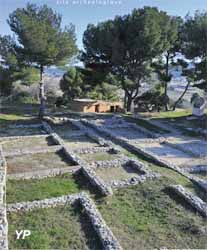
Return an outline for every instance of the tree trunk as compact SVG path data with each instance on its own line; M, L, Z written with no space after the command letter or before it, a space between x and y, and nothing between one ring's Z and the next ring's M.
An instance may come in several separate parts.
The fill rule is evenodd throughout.
M124 97L124 108L128 107L127 106L127 94L125 90Z
M181 95L174 104L173 107L173 111L175 111L177 104L181 101L188 89L190 85L190 81L189 81L184 90L182 94Z
M166 72L165 73L167 78L169 75L169 56L170 56L169 52L167 52L166 59L166 69L165 70ZM167 90L168 84L167 83L169 82L165 81L164 86L164 100L167 100ZM165 111L168 111L168 105L169 104L165 103Z
M39 118L42 119L43 119L45 112L45 98L44 89L43 74L44 67L41 64L40 69L40 76L39 91L40 105L39 114Z
M127 105L126 106L127 112L130 112L131 110L132 101L132 97L128 95L127 98Z

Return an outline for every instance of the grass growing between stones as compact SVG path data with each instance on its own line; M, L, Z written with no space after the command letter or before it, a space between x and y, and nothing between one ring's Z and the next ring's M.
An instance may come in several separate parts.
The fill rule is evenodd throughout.
M183 176L177 172L171 169L159 166L154 164L154 163L147 161L148 160L144 157L133 154L124 149L121 151L127 156L131 158L137 158L137 159L145 164L153 171L160 174L164 177L171 181L172 185L177 185L179 184L183 186L188 190L198 196L205 201L207 201L207 197L206 192L205 192L199 187L195 184L193 183L187 178Z
M171 248L199 248L204 249L207 247L206 228L207 227L206 220L196 213L186 204L177 197L170 197L164 188L168 185L173 184L173 181L163 176L161 179L146 182L137 186L116 191L112 197L104 198L97 201L98 207L104 219L115 235L124 249L130 249L134 250L139 249L152 249L164 247Z
M43 200L41 199L56 197L69 194L76 193L80 192L80 186L75 179L72 174L65 174L60 176L39 180L7 180L7 188L6 190L7 194L7 198L6 196L7 203L14 203L24 201Z
M18 214L14 213L8 215L9 229L9 249L82 249L86 250L89 249L93 250L102 249L101 244L96 234L93 229L91 224L87 217L83 212L80 207L74 207L68 205L55 208L44 209L40 209L25 213ZM23 229L31 230L31 235L23 240L16 240L15 233L16 230L21 230Z

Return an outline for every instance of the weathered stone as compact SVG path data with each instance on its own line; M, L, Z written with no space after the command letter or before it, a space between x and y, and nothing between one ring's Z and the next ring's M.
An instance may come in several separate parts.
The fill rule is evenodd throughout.
M103 246L103 249L108 250L121 250L122 248L117 240L109 228L106 224L98 210L93 202L86 193L78 193L80 194L68 195L55 198L40 200L41 201L25 202L13 204L9 204L8 207L7 211L8 213L17 212L25 212L30 211L34 209L40 209L52 207L55 207L67 204L73 204L78 202L83 207L86 214L89 218L94 229L101 241Z
M207 203L206 203L201 199L190 192L184 189L185 188L181 185L175 185L168 187L175 192L177 194L183 198L194 208L199 212L202 216L207 217Z

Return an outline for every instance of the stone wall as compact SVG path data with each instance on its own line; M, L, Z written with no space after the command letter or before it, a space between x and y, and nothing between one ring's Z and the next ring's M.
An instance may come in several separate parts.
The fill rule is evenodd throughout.
M77 154L82 154L97 153L106 152L110 149L107 147L90 147L86 148L78 148L73 150L74 153Z
M70 150L67 146L63 146L65 152L68 157L77 164L81 167L81 170L84 176L89 180L91 184L97 187L100 192L104 195L112 195L113 193L112 189L106 185L104 181L96 175L95 171L91 168L90 167L86 162L81 159L76 155L75 155L73 151Z
M57 134L53 132L52 128L45 122L43 122L43 125L48 132L50 131L52 137L55 142L63 147L63 150L66 156L72 161L76 164L80 166L80 169L84 175L89 180L91 184L97 187L100 192L104 195L112 195L113 193L112 189L105 184L103 180L96 175L95 171L88 166L88 164L75 154L64 142Z
M80 170L80 166L70 166L68 167L56 168L50 169L40 170L28 172L11 174L7 175L7 178L11 180L13 179L18 180L38 179L42 179L50 177L54 177L60 175L62 175L66 173L75 173Z
M169 187L169 189L170 189L175 192L175 193L181 197L195 209L199 212L202 216L207 217L207 203L206 203L201 199L190 192L184 189L185 188L181 185L174 185Z
M42 147L34 149L30 148L32 149L20 149L22 148L14 150L11 152L4 152L5 157L15 156L19 156L27 154L32 154L47 153L51 153L55 152L54 153L60 150L61 148L61 146L59 145L55 146L50 146L46 148L44 147Z
M82 120L85 124L91 127L108 137L116 143L120 145L130 151L136 154L141 155L158 165L172 169L189 179L200 187L205 191L207 191L207 181L201 179L197 177L193 176L189 174L185 171L171 163L168 162L162 159L155 154L146 150L142 148L137 145L135 146L131 144L129 140L124 139L111 133L106 127L102 126L101 127L96 125L95 122L90 121L86 120Z
M106 224L101 215L97 209L94 203L85 192L77 194L62 196L60 197L30 202L25 202L13 204L9 204L8 207L7 211L8 213L17 212L25 212L30 211L34 209L39 209L48 208L69 204L73 204L78 202L83 207L84 211L88 217L95 231L100 239L102 243L103 247L104 250L122 250L122 248L110 229Z
M191 173L207 173L207 166L205 165L200 165L198 166L197 166L189 168L185 168L185 171Z
M3 144L9 141L12 141L29 139L41 137L45 138L49 135L45 134L42 134L38 135L34 135L18 136L2 137L0 139L0 143Z
M8 249L8 225L6 215L6 162L3 154L2 147L0 144L0 249L4 250Z
M160 175L155 173L148 173L150 174L146 174L139 176L135 176L131 178L123 180L113 180L106 183L111 186L113 188L120 188L129 186L136 185L143 183L148 180L152 180L156 178L160 177Z

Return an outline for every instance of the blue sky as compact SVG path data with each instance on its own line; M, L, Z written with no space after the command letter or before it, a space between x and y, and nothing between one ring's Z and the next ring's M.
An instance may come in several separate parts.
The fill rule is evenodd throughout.
M38 4L47 4L62 15L63 21L63 26L71 22L75 25L76 29L77 39L78 48L82 48L82 35L87 26L88 23L95 23L112 18L116 15L120 15L129 13L133 8L137 8L145 6L155 6L159 8L168 12L168 14L185 16L189 11L192 15L196 9L207 11L207 0L30 0L30 2ZM14 10L19 7L24 7L28 0L0 0L0 35L11 34L9 27L6 21L9 14ZM84 1L95 1L100 3L93 4L91 3L85 4ZM112 2L105 5L103 3L109 1L107 2L113 1L117 3L112 4Z

